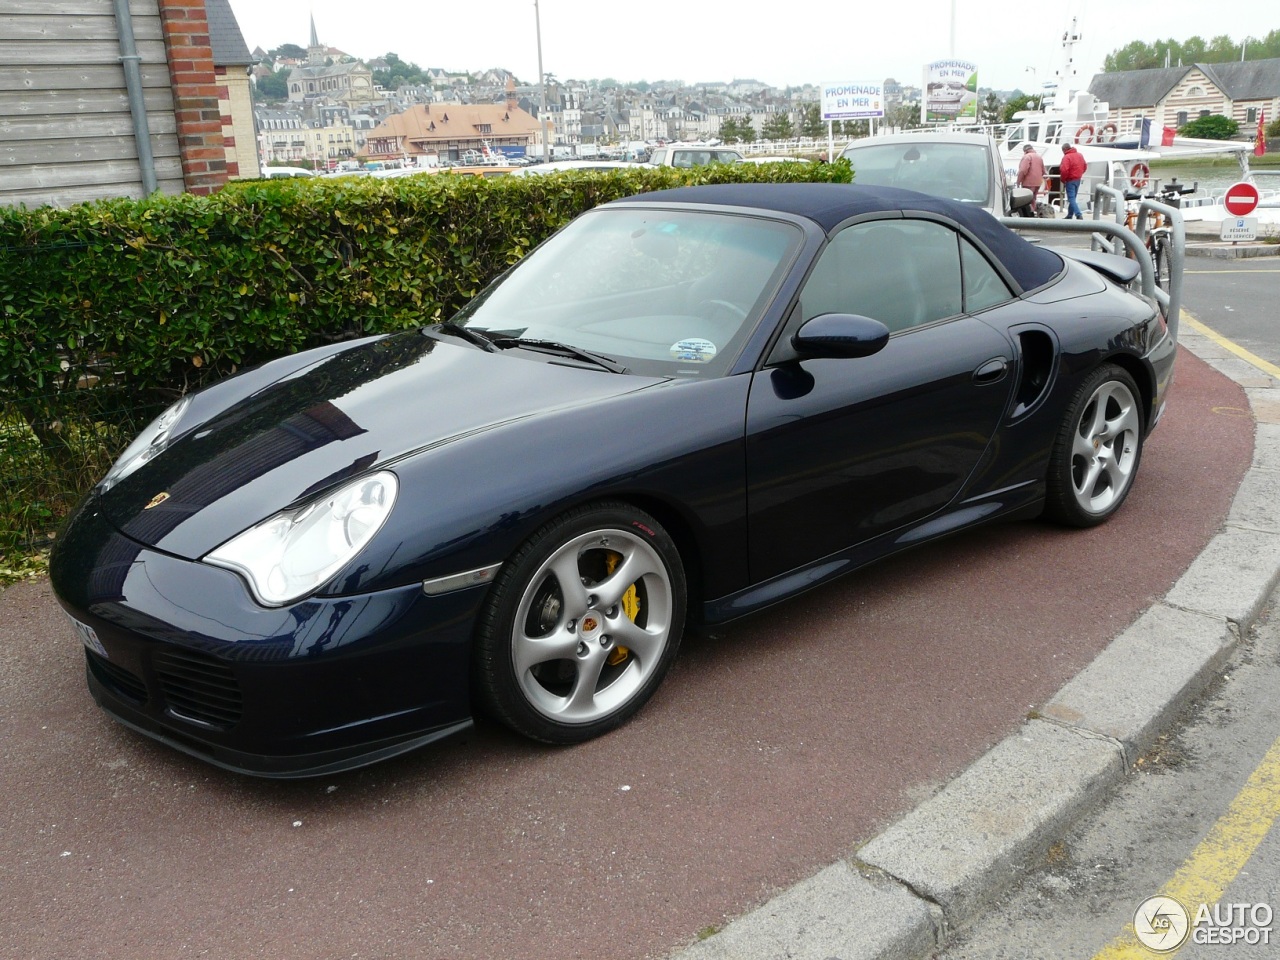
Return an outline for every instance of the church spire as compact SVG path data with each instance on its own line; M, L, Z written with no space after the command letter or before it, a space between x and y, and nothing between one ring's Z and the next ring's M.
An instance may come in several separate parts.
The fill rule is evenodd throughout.
M325 51L319 42L313 12L310 17L310 41L308 51L308 65L313 66L323 66L325 63Z

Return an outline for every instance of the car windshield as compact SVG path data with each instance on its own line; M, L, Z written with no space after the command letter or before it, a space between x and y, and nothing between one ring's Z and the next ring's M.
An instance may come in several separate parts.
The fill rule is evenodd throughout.
M938 197L990 206L991 181L989 156L985 148L979 144L930 142L922 139L918 142L850 146L842 155L852 162L856 183L861 185L888 186L914 190Z
M758 320L777 281L793 259L803 238L798 226L755 216L624 206L599 209L579 218L530 254L463 309L452 321L495 340L516 339L562 344L611 358L635 374L679 377L720 376L730 367Z

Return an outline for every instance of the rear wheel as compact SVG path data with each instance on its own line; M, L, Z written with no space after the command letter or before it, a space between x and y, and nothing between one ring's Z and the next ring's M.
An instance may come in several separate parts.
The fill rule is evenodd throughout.
M1166 293L1170 293L1171 275L1171 255L1170 246L1167 238L1163 236L1157 236L1153 239L1151 251L1154 272L1157 286ZM1161 304L1161 313L1167 318L1167 309Z
M686 590L683 566L673 541L652 516L622 503L607 503L573 510L539 529L503 567L480 619L476 649L476 692L487 712L516 731L534 739L557 744L579 743L615 728L639 710L656 689L677 653L685 619Z
M1069 405L1054 446L1048 471L1046 512L1053 518L1071 526L1086 527L1104 522L1118 510L1131 489L1140 462L1142 445L1142 416L1139 404L1140 393L1132 377L1118 366L1107 364L1094 371L1082 384Z

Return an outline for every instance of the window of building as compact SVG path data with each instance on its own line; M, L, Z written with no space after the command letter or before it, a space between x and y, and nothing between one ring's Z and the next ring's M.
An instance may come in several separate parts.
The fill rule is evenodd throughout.
M1246 123L1253 124L1257 122L1258 108L1254 107L1246 108Z
M1183 126L1188 122L1189 116L1188 111L1178 111L1176 122L1179 127Z

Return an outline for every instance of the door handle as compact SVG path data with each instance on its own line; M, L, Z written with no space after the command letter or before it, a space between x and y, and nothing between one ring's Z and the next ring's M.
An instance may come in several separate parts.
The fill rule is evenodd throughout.
M997 382L1003 378L1008 368L1008 361L1004 358L992 358L981 365L973 372L973 381L978 384L987 384Z

